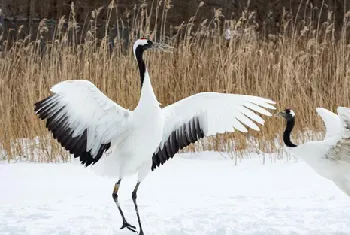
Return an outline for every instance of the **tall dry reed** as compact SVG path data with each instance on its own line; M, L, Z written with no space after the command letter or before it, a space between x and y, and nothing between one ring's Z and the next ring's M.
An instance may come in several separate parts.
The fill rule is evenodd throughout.
M346 38L349 22L350 12L344 16L344 26L337 41L331 18L326 22L319 22L316 27L310 22L296 22L284 15L280 35L269 35L268 39L259 38L255 30L254 15L245 10L238 21L223 21L220 9L216 10L212 19L197 23L195 16L188 22L176 27L171 27L166 24L167 11L172 8L169 0L151 7L143 5L120 17L118 28L127 25L132 29L126 38L132 43L140 36L169 43L174 46L174 53L147 52L145 56L154 89L159 101L164 106L201 91L212 91L256 95L276 100L278 110L289 106L297 112L297 123L294 137L303 135L306 131L317 132L323 130L323 124L315 111L315 107L324 107L336 112L336 106L350 106L349 92L350 80L350 46ZM100 40L95 35L100 8L91 13L91 19L84 24L89 29L82 37L78 36L78 25L74 17L74 4L71 15L60 20L52 40L47 42L43 52L41 41L47 30L44 20L39 26L38 41L31 42L26 38L19 38L12 42L4 41L0 59L0 146L4 158L9 160L15 158L36 161L66 161L68 156L45 128L44 122L40 121L34 114L34 103L50 94L49 88L60 81L70 79L85 79L91 81L108 96L122 106L131 110L135 108L140 94L140 82L136 63L132 53L132 44L125 48L125 39L118 30L111 53L106 30L106 36ZM283 122L272 117L266 118L266 123L259 133L251 130L247 133L221 134L204 140L195 146L190 146L187 150L199 149L233 151L240 153L248 148L262 152L278 152L282 151L279 137L285 127ZM113 14L118 15L118 9L112 0L107 12L109 18ZM223 33L226 28L231 30L232 36L230 40L226 40ZM62 30L62 25L68 21L68 30ZM153 26L150 20L152 16L157 19ZM176 30L175 35L170 35L171 30ZM317 138L312 135L304 139ZM12 47L6 47L10 42Z

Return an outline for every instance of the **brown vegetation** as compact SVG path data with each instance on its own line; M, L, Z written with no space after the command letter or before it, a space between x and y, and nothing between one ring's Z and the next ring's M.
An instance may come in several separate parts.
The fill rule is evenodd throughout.
M335 40L334 25L331 18L314 26L305 22L301 30L297 29L292 18L285 14L281 34L270 35L266 40L256 39L254 26L247 21L254 14L248 11L244 11L240 20L222 22L219 10L211 18L196 25L192 23L196 16L188 22L177 27L175 36L167 39L165 26L167 9L160 6L150 12L147 8L135 9L139 12L132 20L133 26L127 38L132 42L142 35L168 42L175 47L173 54L157 52L148 52L145 56L156 95L163 105L170 104L180 99L201 91L211 91L258 95L275 100L278 108L292 107L296 112L298 117L296 132L324 130L322 122L315 112L315 107L324 107L336 112L336 106L350 106L349 92L350 80L350 45L346 40L350 15L349 11L344 17L345 24L342 28L340 40ZM26 38L16 40L13 47L7 47L4 40L0 58L0 143L8 159L18 156L40 161L56 161L67 158L67 154L57 143L34 114L34 103L48 95L50 87L60 81L70 79L86 79L91 81L108 96L122 106L131 109L135 107L139 97L140 87L135 60L130 46L126 48L122 38L117 35L114 39L114 47L111 51L107 35L100 41L95 34L95 21L99 16L99 12L94 12L95 17L87 22L88 29L81 45L76 44L77 29L74 14L67 17L68 29L63 32L60 27L65 20L61 19L55 32L53 41L44 43L40 40L31 42ZM254 137L257 148L264 152L280 151L280 147L276 146L275 138L282 132L284 123L273 118L266 118L266 123L259 133L252 130L247 134L228 134L206 139L199 146L204 149L227 150L227 146L234 150L244 150L252 139L247 137ZM223 37L222 28L224 24L232 30L234 36L228 41ZM154 27L148 19L158 11L158 20L160 27ZM38 39L47 31L45 23L41 22ZM111 5L106 12L108 25L108 15L116 9ZM39 158L34 158L39 152Z
M197 14L196 18L199 22L211 18L215 10L221 9L222 18L226 20L238 20L245 9L254 12L254 20L257 24L257 30L264 35L273 34L280 32L284 13L287 12L291 17L297 21L306 21L316 23L319 21L324 22L329 18L328 13L332 12L332 18L335 28L340 29L343 22L343 16L350 9L350 5L347 0L248 0L203 0L204 5ZM43 19L43 18L56 20L64 16L68 16L71 10L70 7L72 1L64 0L45 0L45 4L40 0L1 0L0 7L6 17L17 20L30 19ZM110 25L114 25L117 20L123 18L125 21L127 14L133 19L133 8L138 8L145 7L149 10L163 4L171 6L168 13L167 24L175 26L187 21L196 13L197 8L201 1L197 0L178 0L174 1L170 0L119 0L114 2L118 5L118 13L112 13L111 18ZM109 1L93 0L74 0L76 18L77 22L81 23L90 18L92 10L103 7L100 17L101 20L107 20L107 7L110 3ZM156 18L151 18L153 24Z

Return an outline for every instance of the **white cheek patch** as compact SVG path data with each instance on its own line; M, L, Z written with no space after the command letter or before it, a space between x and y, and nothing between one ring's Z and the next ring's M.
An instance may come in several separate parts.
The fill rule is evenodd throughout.
M295 115L294 111L290 110L290 114L291 114L293 118Z

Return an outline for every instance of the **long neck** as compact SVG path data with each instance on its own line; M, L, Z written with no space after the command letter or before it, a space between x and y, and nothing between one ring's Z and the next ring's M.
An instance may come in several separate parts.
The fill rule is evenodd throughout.
M141 83L141 88L143 85L145 77L146 69L145 63L143 59L143 51L144 53L143 49L139 48L138 47L135 51L135 56L137 60L138 64L139 71L140 75Z
M141 87L141 94L140 99L138 105L138 107L142 107L146 108L153 107L159 107L159 102L158 102L153 90L150 79L149 74L145 65L145 63L143 59L143 49L139 48L138 47L135 51L135 55L138 63L139 73L140 71Z
M289 120L287 120L287 123L286 128L283 134L283 140L287 147L297 147L297 145L293 144L290 139L291 133L295 124L295 118Z

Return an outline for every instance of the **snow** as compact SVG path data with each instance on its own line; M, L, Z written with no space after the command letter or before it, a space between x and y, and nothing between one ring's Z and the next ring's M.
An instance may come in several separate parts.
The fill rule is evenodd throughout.
M262 159L255 156L240 161L237 166L222 154L209 152L193 154L179 154L149 175L140 186L138 197L139 208L145 234L170 235L223 234L252 234L256 235L293 234L350 234L350 199L331 182L321 177L303 162L279 160L272 162L266 160L266 164L262 166ZM65 235L82 234L135 234L129 231L119 229L122 223L119 213L111 195L115 180L96 175L91 170L76 163L55 163L50 164L18 162L14 164L3 162L0 167L0 235L24 234L28 235L55 234ZM128 222L138 227L131 196L131 192L137 180L136 175L122 180L120 191L121 205Z

